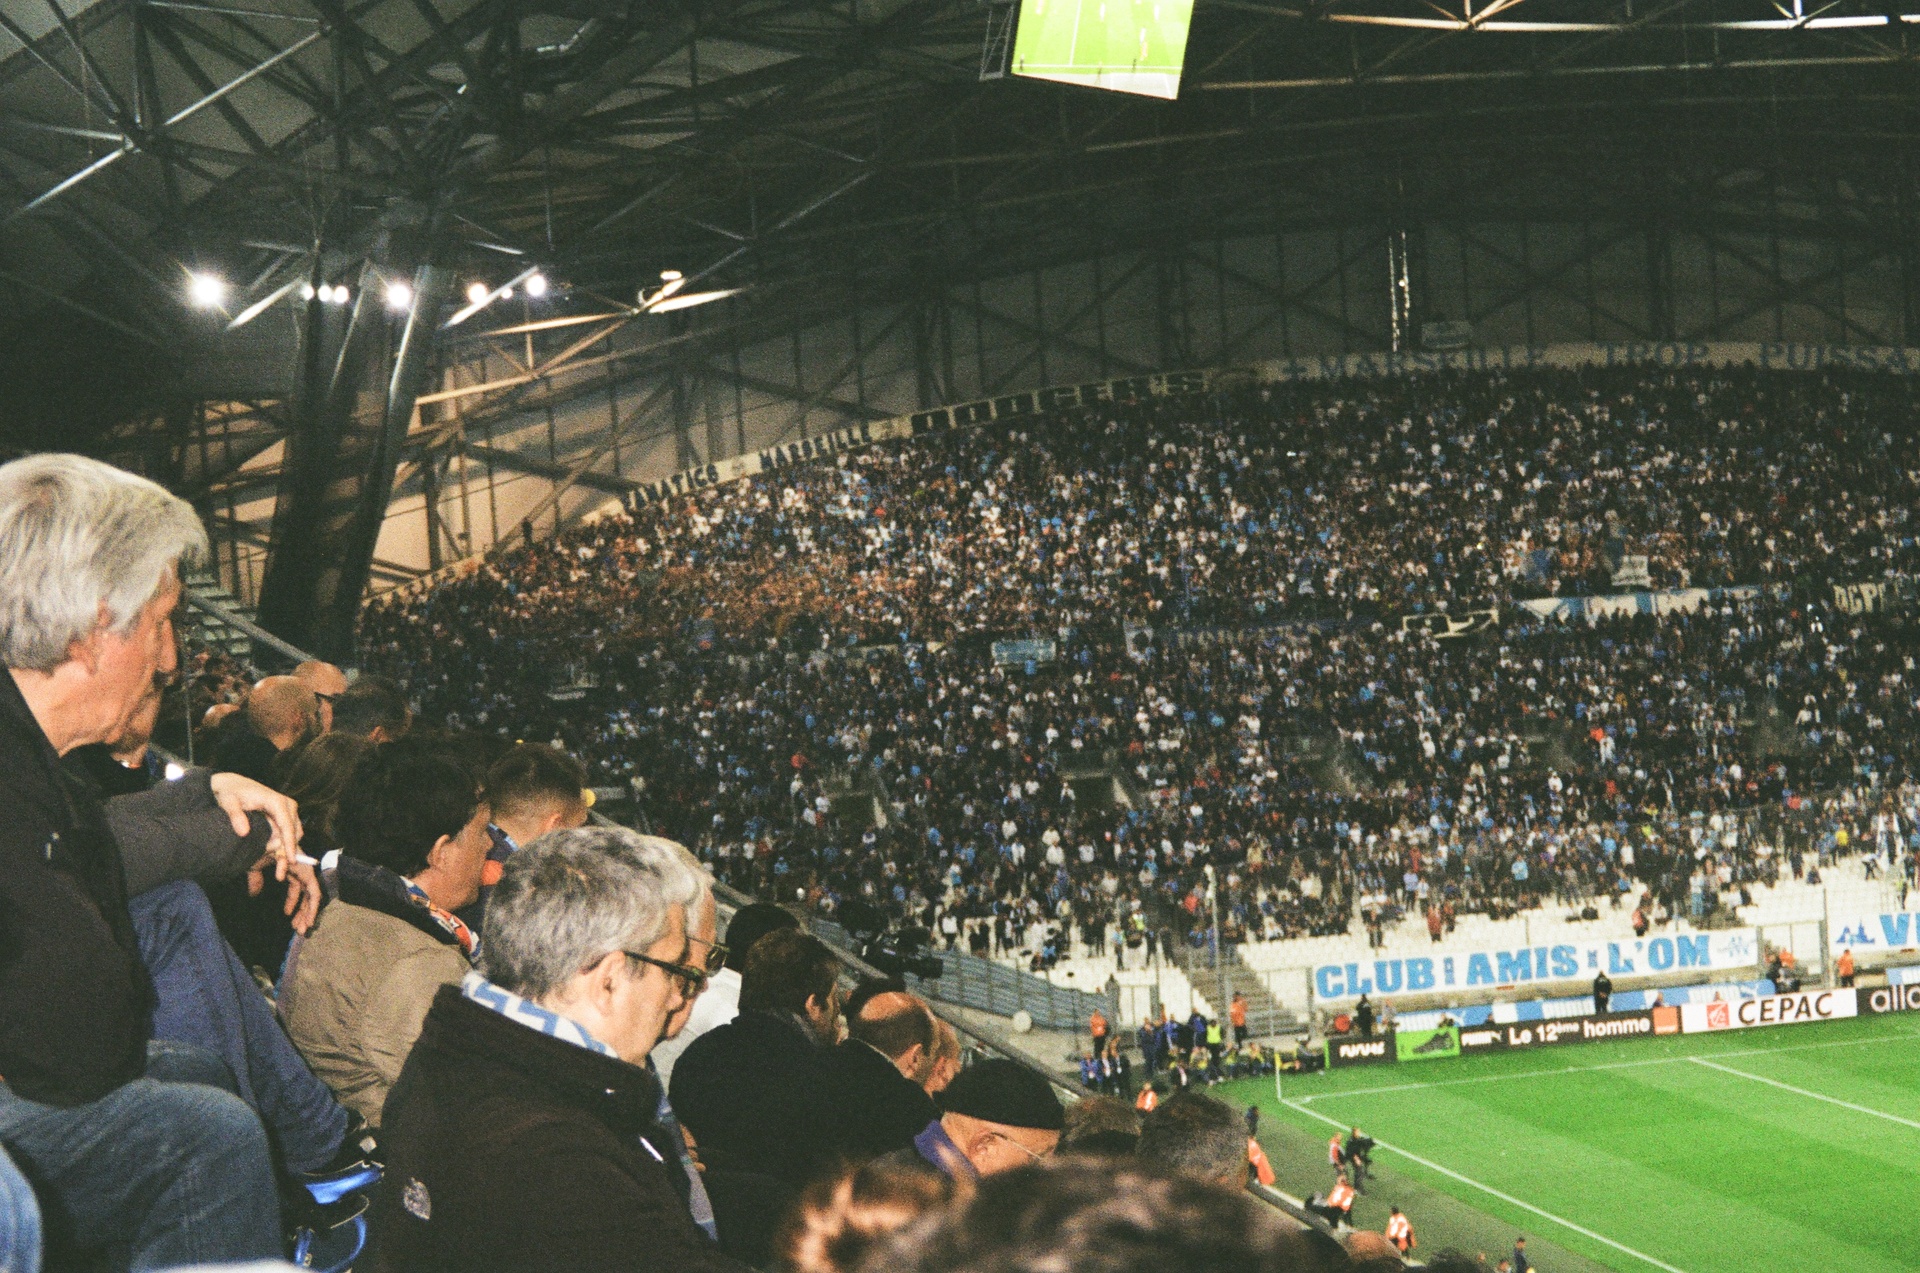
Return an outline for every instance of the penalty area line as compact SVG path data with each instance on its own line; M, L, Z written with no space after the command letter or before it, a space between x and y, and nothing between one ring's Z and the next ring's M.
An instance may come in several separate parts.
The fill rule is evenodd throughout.
M1920 1131L1920 1121L1914 1120L1789 1084L1778 1080L1736 1069L1695 1055L1688 1059L1693 1063L1712 1070L1774 1087L1799 1096L1820 1101L1855 1112L1879 1118Z
M1376 1145L1438 1173L1526 1211L1668 1273L1686 1273L1682 1269L1641 1252L1567 1219L1462 1174L1431 1160L1394 1145L1385 1140L1375 1138ZM1284 1104L1308 1116L1338 1128L1346 1125L1292 1100L1284 1100Z

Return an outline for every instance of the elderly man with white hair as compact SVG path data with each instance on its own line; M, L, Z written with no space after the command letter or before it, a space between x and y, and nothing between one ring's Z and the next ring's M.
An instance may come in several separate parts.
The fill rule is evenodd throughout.
M219 1086L234 1082L225 1064L200 1049L150 1043L154 999L129 907L122 851L97 792L68 774L60 758L80 745L121 739L178 663L171 617L180 595L179 569L205 555L206 537L190 506L150 482L80 456L41 455L0 466L0 651L9 672L0 679L0 1046L0 1144L34 1184L50 1242L89 1247L122 1267L151 1268L274 1257L282 1246L267 1136L253 1110ZM200 775L204 797L220 800L243 832L247 807L272 811L283 868L299 836L290 804L252 784ZM65 1263L77 1254L56 1245L52 1257Z
M740 1273L689 1212L694 1183L682 1164L647 1056L681 1008L701 990L707 973L689 938L689 908L700 904L703 882L675 845L617 827L590 827L552 832L511 856L490 901L479 970L440 992L384 1109L387 1187L375 1204L369 1249L360 1266L381 1273L472 1273L574 1269Z

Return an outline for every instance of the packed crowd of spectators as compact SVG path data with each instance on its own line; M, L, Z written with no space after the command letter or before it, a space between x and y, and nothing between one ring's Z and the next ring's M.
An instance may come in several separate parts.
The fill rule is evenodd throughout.
M1055 948L1148 949L1160 933L1196 930L1210 870L1230 936L1276 938L1543 904L1615 906L1646 888L1667 912L1696 909L1813 858L1819 838L1895 817L1900 863L1914 829L1915 644L1905 617L1837 612L1831 585L1899 577L1915 566L1913 389L1901 377L1614 369L1270 387L1077 411L888 444L606 518L365 613L365 661L401 681L429 719L555 742L741 887L835 910L856 899L983 951ZM1651 587L1762 586L1689 612L1567 626L1514 609L1516 598L1610 591L1616 565L1644 556ZM1498 624L1463 638L1401 630L1404 615L1500 607ZM994 639L1051 638L1057 655L995 660ZM1816 829L1799 812L1812 799L1829 817Z
M0 912L0 1269L357 1268L383 1273L566 1270L852 1273L856 1270L1225 1267L1293 1273L1400 1267L1407 1241L1290 1221L1245 1190L1272 1171L1235 1109L1194 1092L1143 1115L1094 1097L1071 1112L1042 1072L1005 1059L965 1059L955 1030L897 980L855 981L841 956L776 905L744 905L722 927L711 873L680 843L589 820L585 770L561 751L416 725L394 687L312 660L208 707L203 744L216 765L159 778L148 755L164 689L184 670L172 621L183 575L207 550L191 506L145 480L78 456L47 454L0 467ZM219 916L207 889L238 883L239 912Z

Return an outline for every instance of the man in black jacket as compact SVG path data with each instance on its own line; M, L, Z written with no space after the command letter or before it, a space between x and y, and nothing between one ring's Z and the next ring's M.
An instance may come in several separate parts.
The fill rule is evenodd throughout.
M867 998L847 1021L847 1038L824 1057L825 1078L822 1096L831 1143L841 1156L857 1163L905 1148L941 1113L923 1087L935 1064L937 1036L935 1020L926 1004L908 992L890 991Z
M136 1268L235 1261L279 1255L278 1212L265 1132L245 1103L205 1082L232 1082L216 1059L193 1049L148 1046L152 999L129 914L121 853L97 795L68 776L59 757L79 746L121 738L159 679L178 666L171 616L180 594L179 568L205 554L205 535L189 506L151 483L81 456L41 455L0 466L0 651L9 673L0 677L0 1076L0 1143L36 1186L50 1244L105 1247ZM278 835L289 854L298 830Z
M755 943L742 976L739 1017L697 1039L676 1062L670 1087L672 1107L697 1143L703 1160L714 1167L772 1175L798 1190L835 1164L837 1156L824 1089L826 1052L838 1041L840 1029L839 960L819 939L789 930L770 933Z
M574 1269L610 1273L745 1273L696 1224L687 1207L692 1185L660 1120L660 1090L643 1063L671 1017L703 983L705 968L691 966L685 914L699 883L669 844L622 829L589 827L552 833L511 856L490 902L481 965L460 987L443 986L384 1110L388 1179L373 1208L369 1250L359 1266L374 1273L530 1273Z

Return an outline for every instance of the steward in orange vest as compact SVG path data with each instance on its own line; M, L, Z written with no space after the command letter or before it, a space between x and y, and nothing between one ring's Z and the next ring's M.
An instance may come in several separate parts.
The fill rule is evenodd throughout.
M1411 1224L1401 1211L1395 1206L1385 1229L1385 1236L1404 1256L1418 1245Z
M1255 1138L1248 1137L1248 1160L1260 1185L1271 1186L1275 1183L1276 1176L1263 1149Z

